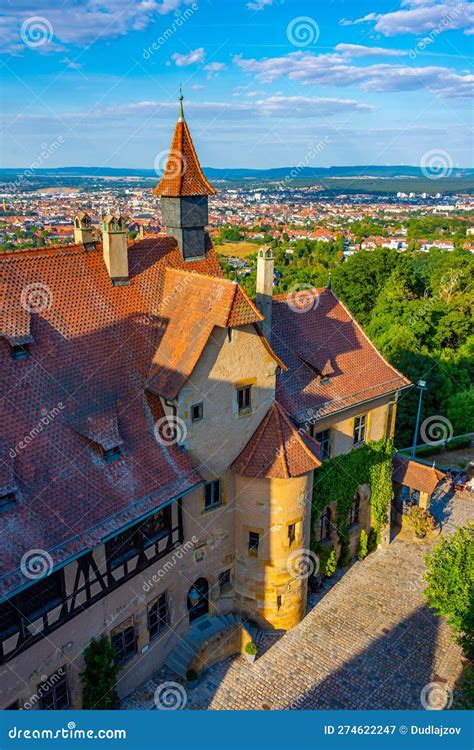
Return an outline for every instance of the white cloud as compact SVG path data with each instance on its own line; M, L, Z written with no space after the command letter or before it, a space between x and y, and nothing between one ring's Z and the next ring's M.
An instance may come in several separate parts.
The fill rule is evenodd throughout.
M448 68L435 66L413 67L383 63L359 67L350 64L346 58L336 53L320 55L299 51L278 58L252 59L244 59L240 54L232 59L243 71L254 75L261 82L270 83L281 77L287 77L304 85L315 84L325 86L359 86L363 91L384 92L406 91L426 89L447 97L468 98L472 96L474 76L469 74L460 74Z
M187 54L174 53L171 57L175 62L178 67L186 67L193 64L202 62L205 58L205 50L201 47L191 51Z
M256 11L260 11L267 7L271 6L273 4L273 0L254 0L247 3L247 7L249 10Z
M474 4L460 0L449 0L445 2L409 0L402 3L399 10L381 14L372 13L352 21L345 19L341 20L341 25L346 25L375 22L374 30L385 36L393 36L401 34L419 34L428 33L436 29L440 31L466 29L466 33L473 33L468 31L474 24Z
M219 72L225 69L226 68L226 64L221 62L213 62L204 66L204 70L212 72Z
M335 51L340 53L347 57L351 58L376 56L391 57L407 56L409 52L404 50L396 49L390 49L379 47L370 47L362 45L340 43L335 47Z
M157 15L165 15L189 4L193 0L140 0L136 3L123 0L84 0L80 3L62 2L55 0L45 0L40 4L35 0L24 0L3 6L3 13L0 19L0 50L14 54L22 54L26 48L21 36L21 25L29 19L38 18L44 19L52 28L53 36L52 41L33 48L40 53L59 51L65 49L56 40L66 46L82 46L97 41L126 35L131 31L144 30Z

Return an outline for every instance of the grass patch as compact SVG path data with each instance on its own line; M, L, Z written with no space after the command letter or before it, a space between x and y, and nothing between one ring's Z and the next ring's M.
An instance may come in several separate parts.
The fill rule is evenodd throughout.
M253 254L257 253L260 246L256 243L245 241L239 242L225 242L219 245L215 245L216 252L227 257L245 258Z

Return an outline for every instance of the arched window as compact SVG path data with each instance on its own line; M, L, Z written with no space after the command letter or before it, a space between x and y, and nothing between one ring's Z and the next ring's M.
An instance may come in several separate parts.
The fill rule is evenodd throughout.
M319 520L317 537L319 542L329 539L331 536L331 511L328 505L324 510Z
M358 492L354 496L352 504L349 515L349 526L355 525L359 523L360 511L360 496Z

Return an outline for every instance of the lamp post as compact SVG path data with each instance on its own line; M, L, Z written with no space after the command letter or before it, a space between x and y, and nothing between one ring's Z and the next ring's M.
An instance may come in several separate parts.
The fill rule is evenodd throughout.
M416 420L416 424L412 447L411 456L414 459L416 456L417 439L418 437L419 425L421 413L422 399L423 392L426 388L426 381L420 379L417 384L419 391L419 397L417 415Z

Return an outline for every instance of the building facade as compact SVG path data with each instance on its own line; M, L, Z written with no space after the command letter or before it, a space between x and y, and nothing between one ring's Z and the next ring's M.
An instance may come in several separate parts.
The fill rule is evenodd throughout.
M393 435L397 394L410 383L381 357L330 288L273 297L273 261L270 249L263 249L258 260L257 305L236 284L224 278L206 230L208 197L215 192L203 174L181 109L165 171L155 191L162 201L168 236L127 241L124 216L103 217L101 242L92 238L90 217L79 213L74 224L75 245L5 253L1 258L3 302L0 314L2 401L2 425L0 479L0 525L2 544L0 579L1 707L57 709L81 706L80 674L84 667L83 652L92 638L107 633L122 669L118 681L119 695L125 695L169 659L180 669L179 648L198 623L209 625L218 646L194 654L194 663L201 667L236 650L245 638L235 636L237 626L288 629L300 622L306 610L307 580L297 572L310 543L313 475L323 461L372 440ZM352 520L353 550L361 528L370 528L370 488L364 487ZM333 534L329 509L318 522L322 535ZM225 638L226 621L233 637Z

